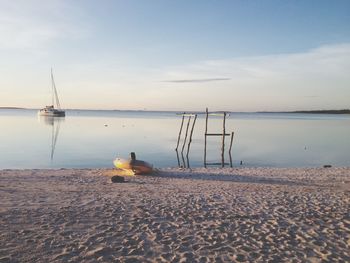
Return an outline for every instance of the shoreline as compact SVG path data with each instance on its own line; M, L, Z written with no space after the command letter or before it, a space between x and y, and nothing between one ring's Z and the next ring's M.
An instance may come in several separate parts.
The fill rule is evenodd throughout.
M125 177L126 183L112 183L109 176L115 173L115 169L48 169L0 170L0 262L108 262L112 261L133 262L211 262L215 261L230 262L258 262L275 261L314 262L343 260L350 262L350 167L316 168L261 168L196 168L190 169L168 168L159 169L155 175Z

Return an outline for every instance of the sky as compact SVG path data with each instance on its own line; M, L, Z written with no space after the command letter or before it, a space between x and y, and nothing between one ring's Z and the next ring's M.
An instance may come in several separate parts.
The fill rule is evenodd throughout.
M34 0L0 0L0 107L10 106L40 108L51 103L50 70L52 66L62 108L141 110L173 110L178 111L205 110L206 106L211 110L246 111L270 111L336 109L350 108L350 1L296 0L291 1L267 0L263 1L231 0L112 0L52 0L48 1Z

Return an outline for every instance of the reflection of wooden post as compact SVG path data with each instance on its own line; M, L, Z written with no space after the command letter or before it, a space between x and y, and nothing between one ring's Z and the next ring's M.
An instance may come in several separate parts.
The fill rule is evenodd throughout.
M192 126L189 139L187 151L187 154L186 155L188 160L189 149L190 151L190 145L192 141L192 137L195 124L197 118L197 114L195 114L195 116Z
M189 128L190 120L191 120L191 116L189 116L186 130L184 141L182 148L181 154L182 153L183 154L184 149L186 142Z
M182 163L183 161L183 167L186 168L186 164L185 159L183 153L181 153Z
M175 149L176 153L178 164L179 169L181 166L179 156L177 148L176 151Z
M206 118L205 131L205 135L204 150L204 166L206 169L206 158L207 142L207 136L208 120L208 108L206 108Z
M185 113L184 111L182 118L181 126L180 129L178 137L176 149L175 149L177 152L179 144L181 136L183 126L185 114Z
M230 164L231 169L233 167L232 160L232 156L231 152L233 140L234 134L234 132L231 133L230 146L229 150Z
M221 152L222 150L221 156L222 154L221 158L222 156L221 160L222 158L222 167L224 167L224 157L225 141L225 134L226 136L225 129L225 124L226 116L226 112L224 112L223 125L222 143L222 147Z

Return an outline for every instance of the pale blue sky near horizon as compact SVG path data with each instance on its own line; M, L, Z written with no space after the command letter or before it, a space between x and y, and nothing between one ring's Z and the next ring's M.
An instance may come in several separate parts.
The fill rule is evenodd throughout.
M64 108L105 109L202 110L206 107L215 110L250 111L266 110L270 111L308 109L337 109L350 108L350 1L270 1L163 1L159 0L141 1L132 0L124 1L78 1L54 0L48 1L0 0L0 106L12 106L38 108L50 103L50 68L53 68L61 103Z

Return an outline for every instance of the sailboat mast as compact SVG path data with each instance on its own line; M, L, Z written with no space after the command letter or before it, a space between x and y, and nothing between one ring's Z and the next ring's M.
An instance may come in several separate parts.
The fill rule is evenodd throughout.
M50 104L54 106L54 83L52 69L51 67L51 85L52 93L51 91L52 95L52 104Z
M61 109L59 100L55 84L52 71L52 67L51 69L51 73L52 83L53 95L55 99L56 103L58 109Z

